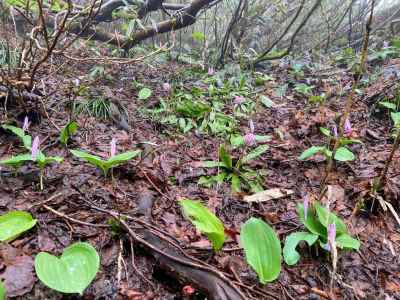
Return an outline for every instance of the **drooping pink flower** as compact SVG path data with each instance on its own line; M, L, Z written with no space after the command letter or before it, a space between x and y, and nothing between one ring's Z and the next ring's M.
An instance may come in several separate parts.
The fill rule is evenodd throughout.
M25 116L23 126L23 128L22 128L25 133L28 129L30 124L29 121L28 116Z
M239 105L243 103L244 102L244 98L241 96L235 96L234 101L233 100L234 105Z
M162 86L163 90L163 91L168 92L171 90L171 85L169 83L165 82L165 84L164 82Z
M304 215L304 220L307 220L307 216L309 204L309 197L310 196L306 195L303 201Z
M345 121L344 126L344 133L346 136L350 136L351 135L353 131L351 123L348 117Z
M36 161L37 157L39 153L39 149L40 143L39 136L36 136L33 141L32 143L31 152L31 157L33 161Z
M336 227L335 223L332 223L328 225L327 230L327 244L325 245L325 249L329 251L333 251L331 250L336 247L335 243L336 239Z
M209 67L208 70L208 74L209 76L213 76L215 73L215 71L213 67Z
M338 131L336 125L332 128L332 129L334 137L337 138L338 136Z
M116 140L115 138L112 138L110 145L110 157L111 157L115 156L117 151Z
M247 146L251 146L255 144L256 143L256 139L255 135L251 132L247 133L244 137L244 141Z

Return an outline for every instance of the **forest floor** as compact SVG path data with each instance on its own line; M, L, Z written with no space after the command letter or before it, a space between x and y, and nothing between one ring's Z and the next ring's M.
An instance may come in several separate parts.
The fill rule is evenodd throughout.
M276 230L282 242L289 233L303 228L296 212L296 204L307 196L317 199L326 164L325 157L318 155L302 162L297 158L310 145L322 145L327 141L318 128L322 126L330 128L343 108L352 78L345 69L332 68L321 71L305 69L303 75L294 75L288 67L273 65L262 72L273 78L247 90L246 98L254 103L254 109L244 117L237 117L236 133L245 134L248 129L248 118L253 119L256 135L270 136L268 151L250 163L252 169L264 171L262 186L266 189L279 188L286 196L257 203L247 203L244 196L249 193L232 193L228 183L207 188L197 183L200 177L217 171L202 168L201 161L218 160L218 146L228 140L228 134L206 134L193 129L184 134L177 126L164 123L148 112L160 107L160 97L165 102L171 101L171 92L162 87L167 82L189 92L195 87L206 92L212 78L220 76L221 72L211 75L192 66L173 63L160 63L113 66L106 66L103 73L95 79L90 78L93 63L56 61L42 70L37 82L44 99L39 108L40 117L33 111L27 112L31 122L29 134L41 137L41 148L45 153L65 157L64 162L46 168L44 191L40 191L38 185L38 170L33 166L22 167L16 177L4 167L0 174L0 215L12 209L29 211L38 221L37 226L11 243L0 245L0 278L4 279L10 295L22 299L204 299L204 274L196 278L196 267L183 269L179 254L169 270L162 264L169 264L162 253L176 253L172 246L177 243L191 260L218 270L249 298L260 299L400 299L400 226L389 211L361 209L355 209L362 198L367 196L371 181L378 175L389 155L393 141L390 135L392 125L387 111L377 107L378 100L395 97L394 79L375 72L376 65L368 67L370 80L356 97L351 115L353 136L364 143L350 146L357 158L354 162L335 163L322 204L330 203L330 209L344 220L351 234L361 241L360 251L339 251L337 270L331 287L332 264L328 255L303 246L299 250L301 258L297 265L289 266L283 263L279 279L265 285L258 283L257 276L245 262L242 250L235 239L241 225L252 216L262 218ZM76 241L87 241L97 249L101 258L101 269L82 297L66 296L46 288L34 275L33 258L38 252L45 251L59 255L65 247ZM223 221L230 234L221 251L214 253L209 242L183 215L177 200L184 198L200 200ZM71 116L71 101L82 101L88 97L107 99L129 114L128 126L118 115L113 119L101 119L82 113L75 118L79 127L66 148L57 142L60 130ZM113 170L113 179L104 177L96 168L73 157L68 149L81 149L107 158L111 138L116 138L118 152L140 149L143 156ZM396 153L383 196L398 210L400 191L400 153ZM1 130L0 135L0 159L22 152L19 142L11 133ZM308 102L308 97L293 90L294 82L302 82L314 86L314 90L329 95L322 104L313 105ZM124 228L109 229L110 219L117 214L131 216L122 218L132 227L133 235L128 235ZM9 121L14 112L15 124L21 126L26 113L10 106L6 115L2 109L2 122ZM139 99L138 92L142 86L150 88L153 94L146 100ZM135 239L135 234L159 248L162 252L153 251ZM235 102L227 99L223 109L226 114L233 114ZM76 97L76 80L90 91ZM268 108L260 102L261 94L274 102ZM379 64L381 69L400 62L390 60ZM240 76L236 71L225 74L226 78ZM146 238L148 231L162 238ZM185 295L192 286L195 291L191 296ZM288 83L286 93L279 93L284 85Z

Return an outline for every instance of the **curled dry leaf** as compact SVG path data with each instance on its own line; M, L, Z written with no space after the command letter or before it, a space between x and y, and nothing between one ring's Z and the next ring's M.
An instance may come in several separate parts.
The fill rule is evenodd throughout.
M274 188L266 190L265 190L252 195L243 197L243 201L251 203L252 202L263 202L275 199L283 198L293 194L294 192L293 190L278 188Z

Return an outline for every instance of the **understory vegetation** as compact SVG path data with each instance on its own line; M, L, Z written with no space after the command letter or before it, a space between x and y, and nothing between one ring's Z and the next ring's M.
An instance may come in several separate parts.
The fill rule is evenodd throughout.
M397 299L400 295L399 262L400 194L399 158L400 132L400 5L396 1L312 0L195 0L166 2L161 0L82 0L5 0L0 3L0 299L386 299Z

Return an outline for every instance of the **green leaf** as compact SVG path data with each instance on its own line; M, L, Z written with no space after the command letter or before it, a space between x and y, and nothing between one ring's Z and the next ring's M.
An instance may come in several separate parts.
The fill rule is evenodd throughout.
M219 149L219 158L223 163L226 168L232 168L232 160L230 156L227 152L224 146L222 144Z
M223 223L212 213L203 205L199 202L188 199L183 199L178 201L183 210L184 214L194 225L198 230L205 234L212 243L214 250L220 250L225 240L225 236Z
M149 98L152 94L152 90L151 90L148 88L142 88L139 92L138 96L139 100L145 100Z
M335 160L344 162L348 161L352 161L355 160L355 156L348 148L344 147L341 147L337 149L334 157L335 159Z
M203 161L202 163L202 167L207 168L224 167L224 164L222 162L216 161Z
M45 252L40 252L35 259L35 270L38 277L44 284L50 288L63 293L78 293L82 295L84 291L94 279L98 271L100 264L100 258L95 248L88 243L78 242L66 248L60 258L49 254Z
M0 281L0 300L6 300L6 289L2 281Z
M379 102L379 105L383 107L388 108L390 110L396 111L397 109L396 104L391 102L384 101L380 101L382 102Z
M320 129L321 133L328 137L332 136L331 135L330 131L329 130L329 129L322 127L318 128Z
M304 160L307 159L316 154L319 153L324 152L322 151L326 148L322 146L313 146L307 149L300 155L298 159L300 160Z
M268 97L264 95L261 95L260 98L261 103L267 108L271 108L277 105Z
M258 157L268 150L269 148L269 146L267 145L260 145L251 151L245 156L243 157L242 162L245 163L246 163Z
M30 135L26 135L23 129L10 125L2 125L2 129L3 128L10 131L18 137L21 141L26 149L30 150L31 146L31 143L32 139Z
M123 163L128 161L140 154L141 152L140 150L137 150L133 151L128 151L114 156L108 159L105 163L105 167L109 169Z
M29 153L25 154L23 154L16 156L14 156L8 159L2 160L1 159L0 164L6 165L14 167L17 167L23 164L28 161L32 161L32 155Z
M300 220L307 229L312 233L321 236L325 237L327 236L327 232L326 227L323 226L317 218L311 208L308 209L307 218L305 221L304 214L304 207L302 203L298 203L297 206L297 210Z
M74 156L82 159L97 167L101 169L105 172L107 171L105 167L105 165L106 161L105 161L98 156L90 154L86 152L78 150L70 150L70 151Z
M205 39L206 39L204 34L202 32L196 31L192 33L192 38L197 41L200 42L205 41Z
M391 114L391 117L394 123L395 127L400 127L400 112L394 113L393 111Z
M319 236L318 235L306 232L295 232L286 237L284 249L283 247L283 253L284 261L289 265L294 265L299 261L300 257L300 255L296 250L297 245L302 241L306 241L309 246L312 246L317 240Z
M5 241L11 241L18 237L19 235L35 226L37 220L33 218L31 214L27 212L21 211L10 211L4 215L0 216L0 241L4 242Z
M318 203L315 203L314 205L317 215L319 222L325 227L326 227L330 224L335 223L337 235L341 234L342 233L347 233L347 229L346 226L342 220L333 213L328 211L327 209Z
M237 192L236 193L241 191L241 182L239 176L238 176L235 174L231 174L231 187L233 192Z
M240 238L241 244L244 249L247 263L255 270L259 277L259 281L263 284L275 280L279 275L281 268L281 247L280 242L275 232L268 224L261 220L256 218L250 218L241 228Z
M347 234L340 234L340 235L336 237L336 243L339 248L352 249L359 250L360 246L360 241L354 238Z
M75 121L71 121L61 130L60 137L59 136L60 141L63 145L67 145L68 139L77 132L78 125Z

